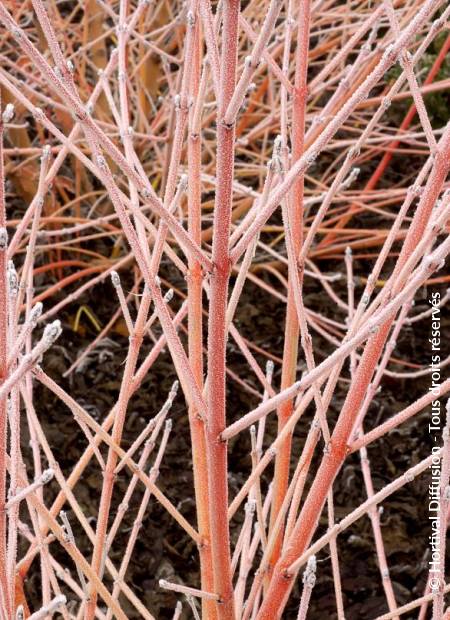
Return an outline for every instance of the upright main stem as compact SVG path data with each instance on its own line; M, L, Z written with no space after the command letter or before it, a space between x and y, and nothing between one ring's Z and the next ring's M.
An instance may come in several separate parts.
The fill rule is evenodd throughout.
M307 78L310 20L310 0L299 0L299 14L296 59L295 88L293 98L292 121L292 162L294 163L303 155L304 147L306 104L307 100ZM281 385L281 391L292 385L296 379L298 348L300 332L293 287L294 274L290 273L287 305ZM288 487L291 448L291 434L289 434L276 456L270 527L274 527L276 521ZM298 176L288 197L288 214L292 235L293 248L295 255L299 255L303 239L303 217L304 177L303 173ZM282 404L277 411L279 433L293 412L293 399ZM280 528L274 547L271 559L271 567L275 564L279 557L281 548L283 532Z
M216 169L217 185L214 212L212 256L214 267L211 277L208 328L208 400L207 453L211 482L209 501L212 555L215 591L221 600L217 603L217 615L221 620L234 620L234 609L228 519L227 446L220 439L220 433L226 428L226 352L227 330L226 314L230 271L229 242L232 202L232 188L234 160L235 124L227 125L222 121L234 90L236 73L239 9L240 0L226 0L223 5L221 68L217 121L217 152Z
M198 529L201 539L199 551L201 574L201 588L212 593L214 587L210 538L210 522L208 501L210 484L206 454L205 424L195 406L191 405L189 409L190 427L192 442L194 484L196 499ZM200 392L203 387L203 344L202 267L198 260L192 257L189 259L188 292L188 339L189 361ZM189 128L188 153L188 230L192 238L201 246L201 148L200 123L196 123L197 117L192 109ZM191 78L191 95L194 99L198 93L201 63L201 46L199 25L196 21L195 40ZM203 617L207 620L216 620L217 616L214 600L202 599ZM203 105L200 100L197 105Z

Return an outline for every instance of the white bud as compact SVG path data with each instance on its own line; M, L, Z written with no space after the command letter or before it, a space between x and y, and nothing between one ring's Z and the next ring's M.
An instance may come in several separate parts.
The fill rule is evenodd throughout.
M43 306L42 302L37 302L32 308L30 311L29 319L32 324L35 324L41 315L42 314Z
M274 370L274 364L273 360L268 360L266 364L266 374L272 374Z
M175 380L171 387L169 395L171 398L175 397L178 391L179 387L179 381L177 380Z
M316 580L316 559L314 555L308 559L307 566L303 574L303 583L306 587L313 588L315 584Z
M15 111L14 105L12 103L8 103L5 108L3 112L2 117L3 123L8 123L13 119Z
M283 145L283 140L281 135L277 135L274 141L274 153L278 154L278 156L281 152Z
M195 16L193 12L188 10L186 18L187 24L189 27L193 27L195 24Z
M8 241L8 236L6 228L2 227L1 229L0 227L0 251L4 251L7 249Z
M44 330L43 339L49 346L55 342L62 332L61 323L59 320L56 320L51 323L47 325Z
M15 296L18 290L18 278L16 270L13 261L8 261L7 277L8 281L10 295Z
M351 171L347 178L342 184L343 188L348 188L356 179L359 175L360 171L360 168L356 167L354 167Z
M174 291L173 289L169 289L164 296L164 300L167 304L168 303L172 300L174 295Z
M252 499L249 499L245 506L245 512L250 515L255 513L256 507L256 500Z
M111 275L111 280L114 287L117 288L121 285L119 284L121 283L119 274L115 271L112 271L110 275Z
M52 480L54 476L54 470L51 468L47 468L42 474L41 479L44 485L45 484L46 484Z
M382 98L381 106L383 110L387 110L391 105L391 99L388 97L386 96Z

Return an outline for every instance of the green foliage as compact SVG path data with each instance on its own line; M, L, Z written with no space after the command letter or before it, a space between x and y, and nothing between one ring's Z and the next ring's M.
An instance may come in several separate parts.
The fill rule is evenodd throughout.
M450 88L446 89L424 95L424 100L430 119L433 128L438 129L446 125L450 119ZM432 67L447 37L447 32L442 32L435 39L426 52L419 61L415 68L415 72L419 77L419 84L421 84ZM389 114L392 120L398 122L400 118L404 116L413 101L412 98L403 99L394 103L389 110ZM448 78L450 74L450 54L447 54L435 78L435 82ZM402 69L398 63L387 72L388 82L392 83L401 75Z

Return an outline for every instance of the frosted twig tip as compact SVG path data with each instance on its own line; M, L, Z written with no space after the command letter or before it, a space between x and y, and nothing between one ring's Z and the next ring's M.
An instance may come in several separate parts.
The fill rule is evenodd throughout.
M59 320L56 320L51 323L47 325L44 330L43 339L49 346L55 342L62 332L61 323Z
M14 116L15 111L15 107L12 103L8 103L5 108L2 115L2 119L4 124L11 122Z
M0 227L0 251L3 251L7 249L8 241L8 236L6 228L2 227L1 229Z

